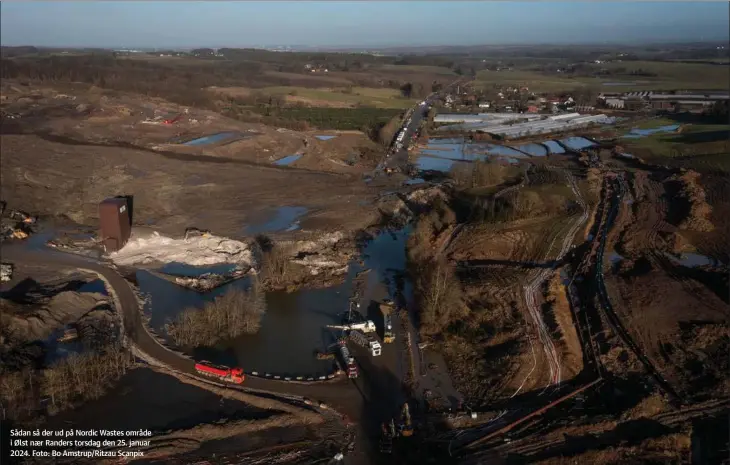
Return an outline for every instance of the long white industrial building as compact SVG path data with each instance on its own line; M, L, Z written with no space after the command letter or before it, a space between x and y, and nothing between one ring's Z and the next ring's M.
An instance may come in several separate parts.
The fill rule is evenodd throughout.
M529 121L507 124L500 120L485 121L455 125L444 126L438 130L456 130L479 131L507 139L524 137L539 134L545 134L581 128L591 124L611 124L615 122L615 118L609 117L603 114L595 115L581 115L577 113L572 113L545 117L541 115L530 115ZM511 115L511 119L516 119L516 115ZM521 120L526 115L518 115Z

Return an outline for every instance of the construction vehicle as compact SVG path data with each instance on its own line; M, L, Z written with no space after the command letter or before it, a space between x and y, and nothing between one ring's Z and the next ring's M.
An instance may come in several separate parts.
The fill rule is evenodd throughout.
M392 452L393 439L394 439L396 435L395 426L392 418L389 423L384 423L381 425L382 433L380 444L380 452L386 454L391 454Z
M353 379L358 378L358 370L355 361L354 357L352 357L348 349L347 349L345 340L344 339L339 342L340 353L343 359L344 364L347 372L348 378Z
M349 334L350 338L355 342L368 350L372 356L381 356L382 347L380 343L377 339L376 333L370 333L366 334L358 330L351 330Z
M382 303L379 307L381 313L383 317L383 342L388 344L395 342L395 333L392 327L392 317L393 309L392 305L386 303Z
M327 325L326 327L331 329L352 330L358 330L364 333L371 333L376 331L375 323L371 320L367 320L367 321L355 323L351 323L342 325Z
M230 368L225 366L215 365L207 361L202 361L195 364L195 371L204 376L215 378L221 381L236 384L242 384L245 378L242 368Z
M413 428L408 404L407 402L403 404L402 411L401 437L409 437L413 435Z

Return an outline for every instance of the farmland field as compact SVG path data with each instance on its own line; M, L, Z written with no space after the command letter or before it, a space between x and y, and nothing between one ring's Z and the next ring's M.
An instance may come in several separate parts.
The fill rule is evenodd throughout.
M275 86L259 89L252 89L240 87L218 87L214 89L216 93L227 95L233 97L245 97L257 93L264 95L284 97L287 104L300 104L304 106L338 108L351 108L362 105L379 108L403 109L412 105L416 100L403 98L398 90L386 88L369 88L363 87L341 88L319 88L315 89L303 87L289 86Z
M588 70L596 73L602 69L614 72L623 68L624 72L597 77L586 75L550 74L529 70L514 70L502 71L482 70L477 75L477 80L482 86L501 85L526 86L537 92L554 92L589 87L599 88L605 91L619 92L635 90L710 89L727 89L727 84L730 80L730 67L718 65L668 62L633 61L629 62L613 62L601 64L589 65ZM633 72L645 73L650 75L630 74Z

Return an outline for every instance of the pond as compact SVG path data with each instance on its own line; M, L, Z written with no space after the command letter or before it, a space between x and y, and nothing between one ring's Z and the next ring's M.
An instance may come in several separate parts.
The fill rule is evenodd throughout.
M450 159L435 157L424 155L420 155L416 161L416 165L419 170L426 171L432 170L435 171L448 172L453 167L456 162Z
M549 140L542 143L547 147L550 152L550 154L563 154L565 153L565 149L556 141L552 140Z
M720 265L720 261L711 257L703 255L696 253L683 253L678 257L673 255L667 254L668 257L675 262L681 264L679 265L692 268L696 267L709 266L715 267Z
M525 152L533 156L544 156L548 155L548 151L546 147L539 144L534 143L530 144L526 144L514 147L521 152Z
M243 335L210 348L198 349L189 352L197 359L205 359L231 366L240 366L246 370L293 376L323 374L332 370L332 360L316 360L315 351L322 351L335 340L339 332L324 326L340 324L341 314L348 309L350 298L354 291L354 278L362 269L372 269L366 276L362 296L366 305L369 300L383 300L382 281L387 283L388 294L393 295L399 290L404 296L411 296L411 285L403 277L406 260L405 246L410 226L397 231L381 233L367 243L362 252L364 268L355 261L351 262L345 279L342 284L323 289L305 289L290 293L282 292L266 292L267 310L258 333L254 335ZM148 296L144 311L150 318L150 326L160 334L165 334L164 326L186 308L202 308L204 304L234 288L249 289L250 280L238 280L204 295L176 285L144 271L137 271L137 281L141 291Z
M274 212L269 214L267 220L254 224L247 225L245 229L245 234L252 235L282 231L292 231L299 228L298 218L306 214L309 210L305 207L289 206L277 207Z
M296 154L288 156L287 156L274 161L274 164L280 166L287 166L291 164L301 158L303 156L300 154Z
M242 136L242 134L238 132L233 131L231 132L223 132L215 134L194 139L183 143L182 145L191 146L195 146L212 144L216 143L233 138Z
M337 135L315 135L314 137L318 139L318 140L325 141L333 139L337 137Z
M661 133L669 133L674 132L678 130L680 126L678 123L673 125L668 125L662 126L655 128L642 129L636 128L631 129L630 132L621 137L625 138L641 138Z

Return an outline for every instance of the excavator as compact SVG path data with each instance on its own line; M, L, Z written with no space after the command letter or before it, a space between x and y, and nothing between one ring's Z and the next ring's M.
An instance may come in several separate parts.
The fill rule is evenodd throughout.
M413 429L408 403L404 402L402 409L402 413L401 436L403 437L411 437L413 434Z
M392 452L393 439L394 439L396 435L395 426L392 418L389 422L382 424L382 435L380 443L380 452L384 454L391 454Z

